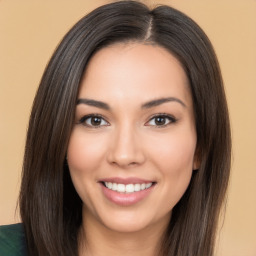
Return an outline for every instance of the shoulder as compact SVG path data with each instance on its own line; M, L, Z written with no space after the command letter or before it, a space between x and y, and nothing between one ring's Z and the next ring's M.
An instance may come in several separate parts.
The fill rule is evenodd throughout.
M22 224L14 224L12 225L8 225L0 226L0 255L11 256L25 256L27 255L26 248L26 242L24 230Z

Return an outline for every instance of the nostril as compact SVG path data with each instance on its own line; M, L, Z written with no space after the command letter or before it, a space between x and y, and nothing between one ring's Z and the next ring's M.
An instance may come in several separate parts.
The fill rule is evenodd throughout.
M136 162L132 162L127 165L137 165L137 163Z

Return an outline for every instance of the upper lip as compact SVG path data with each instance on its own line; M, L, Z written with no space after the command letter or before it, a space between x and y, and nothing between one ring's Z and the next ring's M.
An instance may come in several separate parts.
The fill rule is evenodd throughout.
M155 181L143 179L135 177L122 178L120 177L112 177L110 178L105 178L100 180L100 182L108 182L120 184L141 184L146 183L144 184L150 183Z

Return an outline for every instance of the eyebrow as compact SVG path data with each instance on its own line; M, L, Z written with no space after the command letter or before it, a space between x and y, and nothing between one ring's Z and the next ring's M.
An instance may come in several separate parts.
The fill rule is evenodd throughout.
M157 99L144 103L141 108L143 109L147 108L146 109L153 107L158 106L164 103L171 102L176 102L180 104L184 107L186 107L186 104L181 100L175 97L169 97L167 98L163 98ZM106 110L110 110L111 109L109 105L108 104L101 101L89 99L83 98L81 98L77 100L77 105L81 104L85 104L91 106L92 106Z
M82 98L77 100L77 105L81 104L85 104L91 106L92 106L103 109L108 110L110 110L110 106L107 104L101 101L100 101L89 99Z
M169 97L167 98L163 98L157 99L147 102L142 105L142 108L149 108L161 105L161 104L169 102L176 102L180 104L184 107L186 107L186 104L181 100L175 97Z

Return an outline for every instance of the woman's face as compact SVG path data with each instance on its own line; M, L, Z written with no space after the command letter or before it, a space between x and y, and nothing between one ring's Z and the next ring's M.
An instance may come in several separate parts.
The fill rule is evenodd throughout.
M132 44L116 44L100 50L93 56L88 65L80 87L75 117L75 124L72 131L67 154L71 177L76 190L83 202L83 217L98 225L115 231L126 232L137 231L160 225L164 226L169 222L173 208L183 195L191 179L192 170L196 168L195 150L197 141L193 110L193 104L187 78L180 64L175 57L163 48L156 46L134 43Z

